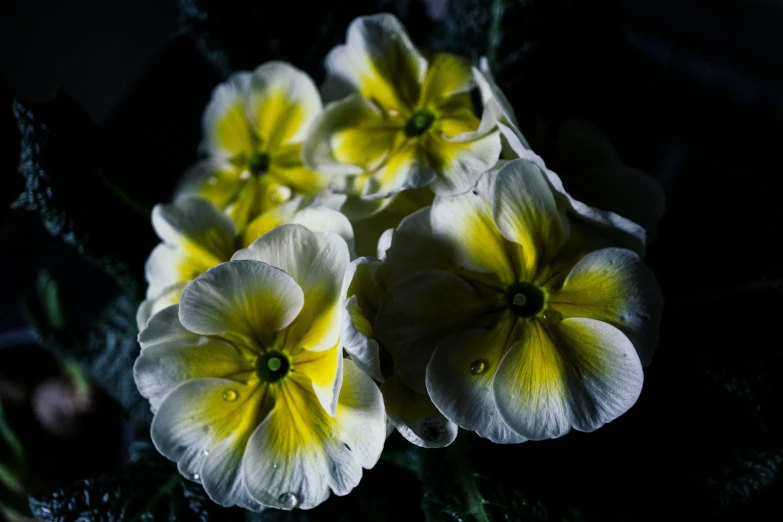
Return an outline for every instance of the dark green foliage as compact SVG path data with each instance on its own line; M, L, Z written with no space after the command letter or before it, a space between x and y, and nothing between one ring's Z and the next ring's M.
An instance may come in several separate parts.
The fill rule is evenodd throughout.
M138 206L110 181L107 175L99 130L89 120L83 110L66 93L58 92L52 103L28 104L16 101L13 107L21 135L19 171L26 181L25 190L16 201L15 206L38 212L47 230L78 250L82 255L114 278L127 291L138 290L138 283L142 278L144 259L154 243L154 235L150 229L148 211Z
M131 452L131 462L119 472L81 481L43 497L30 498L30 506L34 515L43 522L68 522L78 520L94 522L124 522L159 521L206 522L210 521L231 522L244 520L244 513L240 510L227 510L210 501L200 485L185 480L178 472L175 465L161 456L148 444L136 443Z

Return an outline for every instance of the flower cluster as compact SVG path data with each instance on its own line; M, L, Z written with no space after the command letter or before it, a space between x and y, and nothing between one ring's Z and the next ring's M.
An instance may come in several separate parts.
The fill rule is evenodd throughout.
M382 14L356 19L349 27L346 41L325 57L327 77L319 92L307 74L283 62L265 63L252 72L238 72L216 88L204 114L203 159L185 174L172 202L155 206L151 222L161 240L145 265L149 291L138 312L140 353L134 368L136 383L155 414L151 432L155 447L219 504L255 510L313 508L330 495L347 495L380 457L386 438L396 429L407 441L424 448L442 448L455 440L459 427L501 444L561 437L571 430L592 431L624 414L637 400L657 342L663 300L657 282L642 260L649 230L662 213L663 199L654 182L636 171L621 185L653 203L639 206L609 187L599 210L571 196L558 175L529 147L508 101L495 82L484 59L475 65L461 56L417 49L396 17ZM626 168L612 155L610 174L594 165L578 183L599 196L606 179L617 179ZM621 214L627 208L647 208L643 226Z

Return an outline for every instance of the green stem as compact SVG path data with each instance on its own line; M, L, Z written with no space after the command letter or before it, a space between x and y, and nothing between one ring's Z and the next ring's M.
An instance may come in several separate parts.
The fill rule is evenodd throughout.
M476 485L475 477L467 457L468 444L467 443L468 432L462 431L453 444L449 447L450 459L454 467L456 481L466 496L467 511L464 515L472 514L478 522L491 522L489 517L484 508L484 500Z
M164 496L169 495L176 485L179 484L182 479L179 474L174 474L167 482L160 487L153 497L148 500L142 508L131 520L131 522L135 522L140 521L144 514L148 512L158 501L158 500Z
M98 177L102 184L105 186L124 203L135 211L146 220L148 221L150 218L151 211L131 197L122 189L113 183L104 176L102 172L98 172Z

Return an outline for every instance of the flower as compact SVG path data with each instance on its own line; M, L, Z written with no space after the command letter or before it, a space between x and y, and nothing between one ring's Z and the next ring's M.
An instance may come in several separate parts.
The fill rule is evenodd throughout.
M303 166L300 157L302 142L309 127L322 108L319 94L311 79L303 72L284 62L273 61L265 63L252 72L237 72L214 90L203 117L204 140L199 148L209 156L198 163L186 173L177 191L177 197L197 195L208 199L232 218L237 230L242 230L253 220L297 195L313 196L326 187L326 179Z
M413 45L400 22L389 13L356 18L347 30L347 43L334 48L326 58L327 79L322 88L325 99L340 100L329 105L312 126L302 150L304 163L322 174L351 176L352 189L366 199L381 199L406 189L430 185L436 194L453 194L468 191L483 172L496 163L500 150L500 138L493 126L494 118L484 113L481 120L474 115L470 93L476 86L473 69L467 59L446 53L422 54Z
M457 426L444 417L436 408L426 393L417 393L403 383L388 364L390 356L374 336L374 322L378 308L387 291L383 260L363 256L353 261L346 274L346 298L344 302L343 326L342 331L343 346L358 368L380 383L389 422L393 425L402 436L415 445L422 447L445 447L452 443L457 435Z
M533 151L519 128L513 108L493 78L486 58L482 58L479 65L480 73L476 76L484 103L497 118L496 124L501 133L503 146L502 159L523 158L533 162L546 173L548 182L571 218L601 229L612 236L619 245L634 250L643 256L646 240L654 233L657 222L665 211L665 195L655 179L642 172L622 164L606 136L590 124L573 120L564 124L551 152L558 175L546 165L543 159ZM565 179L569 192L565 191L561 177Z
M346 217L334 210L317 205L330 203L324 199L317 200L309 206L303 206L305 199L298 196L253 221L243 234L237 235L232 221L207 200L196 197L183 197L170 204L157 204L152 211L152 224L162 242L154 248L146 263L145 273L148 284L145 301L141 304L137 313L137 323L140 331L152 315L166 307L179 302L180 294L187 283L210 268L230 259L237 249L247 246L262 235L283 223L295 223L303 225L313 231L337 233L349 244L349 251L353 250L353 231Z
M650 362L657 339L663 298L654 276L634 251L615 247L610 239L565 217L566 208L554 194L544 172L531 162L517 158L483 177L472 193L450 198L437 197L433 205L406 218L395 232L386 260L388 292L378 309L374 333L394 357L395 371L413 390L428 393L439 410L451 421L496 442L508 443L559 437L571 430L592 431L627 411L635 402L643 385L642 365Z
M182 292L180 304L168 307L153 316L139 336L142 351L134 366L134 377L140 393L148 399L155 415L150 429L154 446L166 457L177 462L180 472L187 478L202 483L209 497L222 506L236 505L257 511L269 506L282 509L311 508L323 502L331 492L343 496L359 483L363 468L371 468L380 457L385 438L385 414L381 395L374 383L349 360L343 360L340 336L342 282L349 260L347 243L334 233L314 233L300 225L283 225L261 237L246 249L238 251L230 261L211 268L188 284Z

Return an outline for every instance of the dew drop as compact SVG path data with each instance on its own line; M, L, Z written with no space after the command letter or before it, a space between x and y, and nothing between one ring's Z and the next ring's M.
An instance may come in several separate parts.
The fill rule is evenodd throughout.
M251 172L247 170L245 170L240 174L239 179L243 181L250 179L252 176Z
M206 449L201 452L201 455L205 457L209 455L209 450L206 450Z
M194 473L196 474L192 474L194 475L192 476L194 480L199 480L200 478L200 474L198 473Z
M277 464L273 464L273 469L278 469L279 465Z
M232 390L226 390L223 394L222 396L224 400L228 402L232 402L236 400L238 396L236 392Z
M283 509L292 509L296 507L298 503L298 498L292 493L283 493L277 499Z
M486 363L481 360L476 360L471 363L470 368L470 372L475 375L479 375L483 373L486 369Z
M210 176L212 177L208 178L207 183L211 186L213 186L217 184L218 182L218 178L214 176Z

